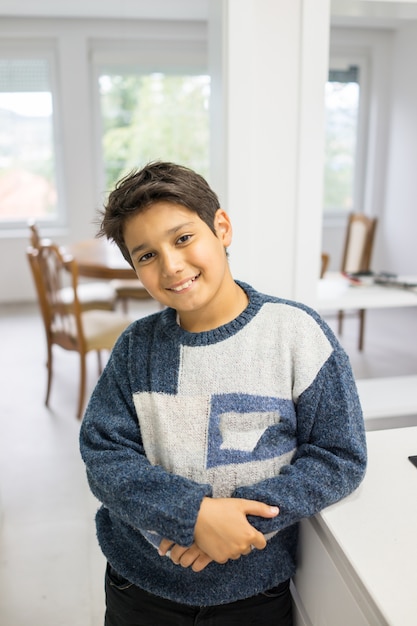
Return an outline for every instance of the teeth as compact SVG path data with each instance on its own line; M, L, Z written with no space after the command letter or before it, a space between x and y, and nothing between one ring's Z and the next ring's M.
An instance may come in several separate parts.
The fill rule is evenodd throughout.
M189 287L194 281L194 279L190 279L190 280L182 285L171 289L174 290L172 291L179 292Z

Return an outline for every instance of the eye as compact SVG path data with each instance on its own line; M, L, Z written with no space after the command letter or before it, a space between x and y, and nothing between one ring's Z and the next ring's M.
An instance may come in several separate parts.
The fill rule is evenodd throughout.
M185 234L178 238L177 243L181 244L186 243L192 238L192 235L188 234Z
M154 253L150 252L148 253L147 253L138 258L138 263L144 263L150 260L154 255Z

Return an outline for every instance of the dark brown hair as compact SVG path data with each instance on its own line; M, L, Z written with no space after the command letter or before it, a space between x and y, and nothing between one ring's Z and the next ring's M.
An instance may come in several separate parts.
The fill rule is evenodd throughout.
M126 221L131 217L149 208L152 204L163 201L181 205L198 214L201 220L205 222L215 235L214 221L215 215L220 206L218 198L203 177L187 167L168 162L158 162L150 163L141 169L133 171L117 183L115 189L110 193L107 203L104 208L98 236L105 236L116 243L126 260L132 265L130 255L124 241L124 232Z

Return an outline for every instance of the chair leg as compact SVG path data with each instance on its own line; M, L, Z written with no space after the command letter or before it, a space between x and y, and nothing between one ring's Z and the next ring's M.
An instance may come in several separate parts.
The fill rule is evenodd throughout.
M99 350L97 350L98 369L98 375L100 376L102 372L103 369L102 364L101 351Z
M338 335L342 335L343 327L344 315L344 311L342 310L341 309L338 313Z
M52 381L53 365L53 358L52 345L48 340L47 347L47 365L46 363L47 371L47 387L45 401L45 406L49 407L49 401Z
M77 414L77 419L81 419L82 415L84 402L86 382L86 354L81 352L80 353L80 379L79 394L79 398Z
M365 316L365 311L366 310L363 309L359 310L359 338L358 347L359 351L363 351L364 342L364 338Z

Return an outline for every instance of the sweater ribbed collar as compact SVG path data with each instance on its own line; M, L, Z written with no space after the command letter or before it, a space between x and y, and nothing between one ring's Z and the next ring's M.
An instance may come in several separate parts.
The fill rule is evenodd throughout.
M248 305L235 319L221 326L211 330L194 333L188 331L179 326L177 322L177 313L174 309L170 308L165 309L161 314L160 320L163 332L175 340L185 345L194 346L200 346L212 344L225 340L238 332L251 321L260 309L265 300L261 294L245 283L236 280L235 282L244 290L248 297Z

